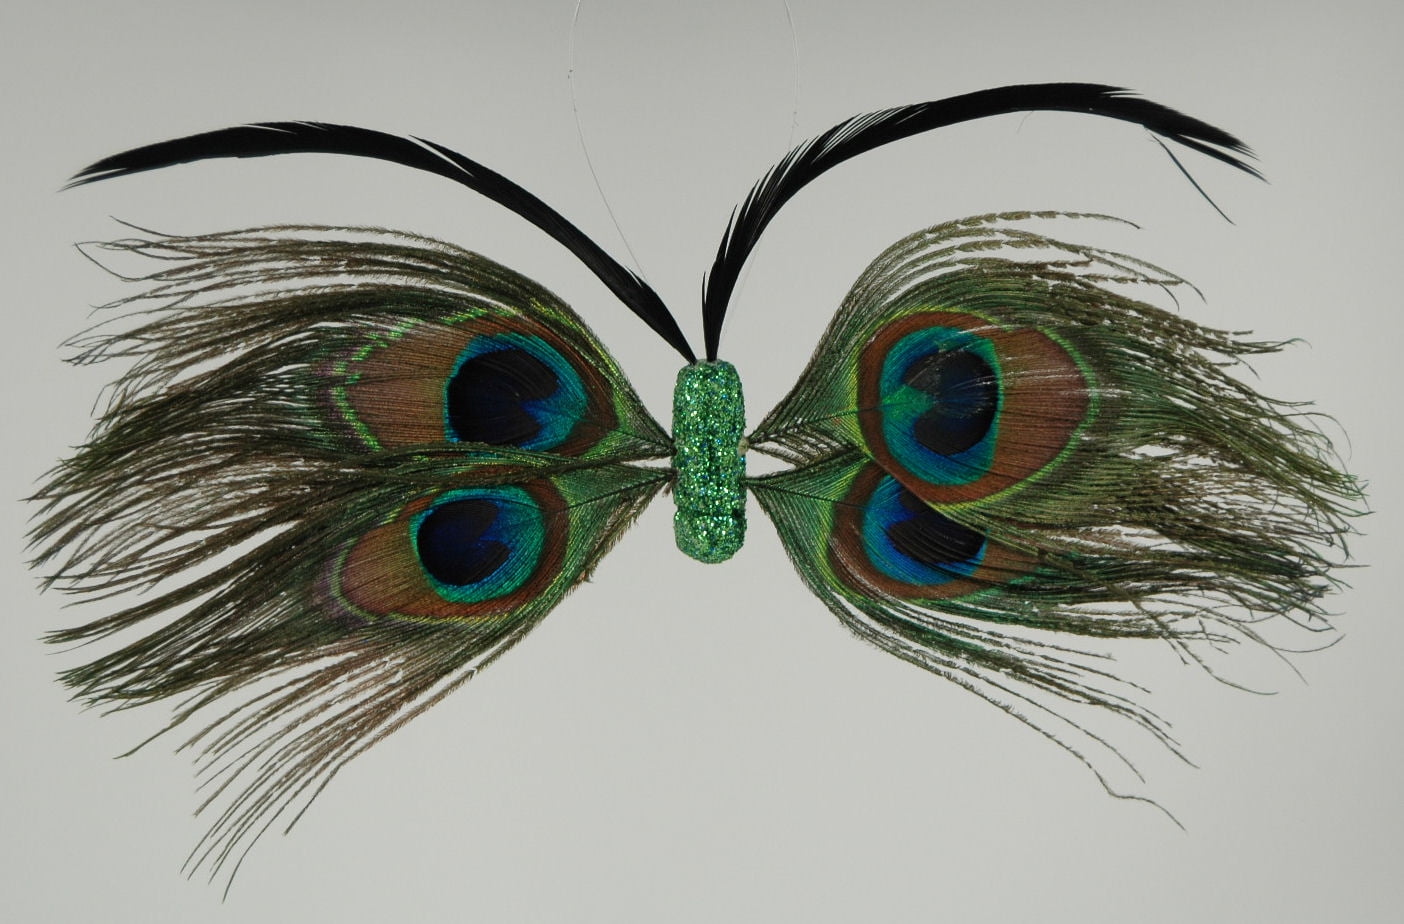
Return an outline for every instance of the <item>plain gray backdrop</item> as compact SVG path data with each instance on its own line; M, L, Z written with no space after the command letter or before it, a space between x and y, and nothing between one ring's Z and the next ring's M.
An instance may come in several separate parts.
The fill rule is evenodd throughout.
M576 37L577 124L567 75L573 2L247 2L8 3L0 13L3 137L0 279L7 308L4 349L5 612L0 631L5 764L0 772L0 918L9 921L1234 921L1398 921L1401 889L1399 522L1400 246L1400 11L1395 3L791 1L794 34L781 2L586 2ZM1140 129L1067 114L1000 117L908 141L846 165L802 193L772 226L751 261L722 344L746 382L752 423L790 386L851 280L891 241L941 220L1005 209L1101 210L1139 223L1102 241L1185 275L1206 295L1182 300L1185 314L1206 324L1302 342L1255 364L1262 390L1333 414L1351 468L1372 483L1349 589L1331 601L1345 640L1288 666L1253 663L1251 682L1278 695L1242 694L1160 650L1131 657L1199 769L1158 760L1148 791L1186 826L1183 832L1151 807L1109 799L1090 774L1045 741L959 689L855 642L803 588L757 509L747 547L725 566L700 566L673 550L667 501L657 502L596 573L517 649L447 701L349 766L289 837L268 837L248 859L229 898L177 871L202 830L190 763L173 736L121 761L111 759L162 725L160 707L104 718L69 703L53 674L85 656L41 645L41 632L106 613L104 603L68 609L24 567L25 496L48 466L84 437L98 391L116 370L63 366L59 343L89 323L89 307L130 292L69 246L122 233L112 218L188 234L285 221L389 226L440 237L502 261L567 298L610 347L656 415L666 419L677 358L556 245L523 222L444 180L377 162L310 156L186 166L59 194L66 177L101 156L157 140L248 121L310 118L428 136L508 173L628 262L607 201L639 266L697 340L700 281L734 203L789 146L855 113L1008 83L1082 79L1126 86L1238 133L1259 153L1268 184L1187 153L1181 158L1235 223L1222 221ZM582 156L583 131L603 195Z

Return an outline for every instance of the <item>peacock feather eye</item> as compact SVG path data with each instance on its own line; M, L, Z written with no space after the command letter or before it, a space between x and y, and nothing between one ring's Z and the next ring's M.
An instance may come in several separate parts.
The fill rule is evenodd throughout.
M778 514L778 522L810 520L829 524L819 546L827 550L827 575L848 593L863 595L877 594L895 599L932 601L954 599L990 591L1017 579L1030 577L1039 571L1035 557L991 540L984 532L932 507L876 464L839 461L837 485L846 485L827 519L819 511ZM812 486L794 490L814 494Z
M924 309L906 312L878 327L856 358L858 420L867 449L911 490L930 503L956 503L994 494L1018 485L1061 462L1075 445L1078 432L1094 418L1096 388L1084 363L1056 333L1003 326L981 315L961 311Z
M557 576L572 536L567 506L559 491L548 480L522 484L458 489L409 503L350 547L334 566L329 578L335 597L348 612L364 619L419 620L489 619L503 617L545 593Z
M943 484L969 484L988 472L998 439L998 420L1002 390L998 371L999 361L992 342L957 328L930 326L903 335L887 351L877 375L876 402L880 409L882 438L889 451L922 480Z
M472 315L440 323L414 323L385 334L359 349L353 359L335 364L334 371L346 384L336 385L337 407L368 449L395 448L442 443L470 443L567 455L588 454L620 426L618 391L600 369L609 367L589 359L555 332L529 317L517 321Z

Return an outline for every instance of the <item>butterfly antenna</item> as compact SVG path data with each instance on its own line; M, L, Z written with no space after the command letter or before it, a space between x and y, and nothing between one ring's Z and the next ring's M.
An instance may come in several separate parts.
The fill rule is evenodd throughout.
M705 356L714 361L726 312L741 270L763 231L782 206L802 188L834 166L877 147L935 129L985 117L1016 112L1061 111L1085 113L1139 124L1158 137L1170 140L1260 178L1261 174L1244 159L1253 155L1247 146L1227 132L1120 88L1094 84L1058 83L1002 87L855 116L794 148L755 185L733 215L705 282L703 301Z
M72 177L69 187L185 163L231 157L243 158L298 153L342 154L382 160L433 173L470 188L526 219L576 255L627 307L691 363L696 357L678 325L656 292L634 272L622 266L572 223L530 192L490 168L435 142L362 128L318 122L273 122L239 126L183 137L130 150L96 162Z

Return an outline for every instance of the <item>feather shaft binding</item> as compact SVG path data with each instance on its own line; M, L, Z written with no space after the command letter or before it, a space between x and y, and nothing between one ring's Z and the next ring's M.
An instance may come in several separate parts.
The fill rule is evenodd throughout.
M675 387L674 402L675 530L676 546L687 555L705 563L718 563L732 557L741 546L745 535L744 490L745 458L743 449L744 405L740 377L730 363L720 361L691 364L680 370Z

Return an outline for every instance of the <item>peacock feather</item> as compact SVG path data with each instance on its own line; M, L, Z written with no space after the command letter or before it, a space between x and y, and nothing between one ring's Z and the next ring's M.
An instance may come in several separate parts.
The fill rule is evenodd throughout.
M775 213L806 184L841 162L891 141L959 122L1015 111L1060 110L1120 119L1254 175L1245 146L1228 133L1118 89L1082 83L1002 88L855 117L797 147L760 180L735 213L706 280L701 360L654 291L548 206L497 172L435 143L320 122L248 125L165 142L106 158L76 176L76 184L210 158L322 153L379 158L441 175L510 208L567 248L687 361L676 382L672 436L652 419L608 352L570 307L527 278L482 256L424 237L375 229L284 225L187 238L135 232L99 250L151 261L143 293L117 302L117 319L76 340L78 362L130 359L88 441L50 474L31 539L49 584L98 599L130 594L115 612L50 637L65 644L145 632L62 677L80 700L117 709L177 697L171 728L204 716L193 740L212 779L213 825L190 859L213 874L239 858L278 817L296 817L347 761L439 700L519 640L581 582L658 490L673 493L678 548L705 563L727 560L743 545L747 490L771 518L803 582L856 636L980 695L1046 735L1101 775L1095 749L1118 749L1075 715L1084 709L1121 718L1175 748L1166 725L1084 643L1120 638L1161 640L1196 661L1198 645L1260 640L1259 622L1275 616L1324 629L1323 605L1362 493L1306 410L1261 396L1229 371L1280 346L1204 328L1153 302L1188 284L1134 258L1061 240L1062 227L1110 218L1060 213L1002 213L940 224L893 244L856 281L793 391L746 436L740 375L716 355L723 321L742 266ZM747 451L782 459L782 472L747 477Z

